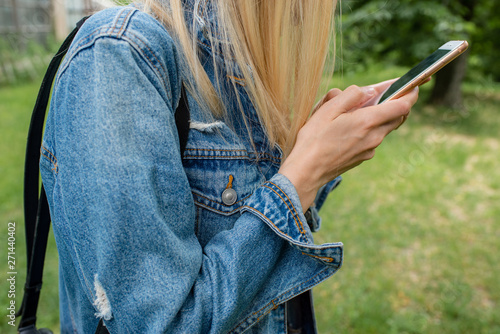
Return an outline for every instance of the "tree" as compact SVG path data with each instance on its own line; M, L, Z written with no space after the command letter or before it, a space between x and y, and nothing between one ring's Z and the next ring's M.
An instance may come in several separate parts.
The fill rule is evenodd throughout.
M471 31L471 40L472 44L469 65L476 75L486 76L495 81L500 82L500 62L498 62L498 55L500 51L500 7L496 2L484 0L479 0L474 9L474 13L472 21L473 25Z
M404 1L400 0L368 0L363 2L357 1L342 1L342 26L343 38L350 47L344 50L344 58L349 60L348 65L354 70L358 70L373 63L387 62L393 64L408 66L413 66L442 44L453 39L465 39L471 43L471 51L460 57L435 75L435 84L429 102L454 107L461 106L461 82L465 76L468 63L472 62L475 73L490 73L493 79L500 80L500 66L493 57L499 52L495 50L500 44L500 18L498 6L488 0L431 0L427 1L413 0Z
M442 69L434 75L434 84L428 104L439 105L455 109L459 109L463 107L461 88L462 83L466 73L468 56L470 51L468 50L463 54Z
M456 109L458 108L462 108L462 102L461 85L466 73L467 65L467 61L471 50L469 50L435 75L435 82L429 102L435 105L440 105ZM450 11L460 18L465 23L473 23L475 6L477 6L478 0L464 0L454 1L451 5L449 0L442 2L451 7Z

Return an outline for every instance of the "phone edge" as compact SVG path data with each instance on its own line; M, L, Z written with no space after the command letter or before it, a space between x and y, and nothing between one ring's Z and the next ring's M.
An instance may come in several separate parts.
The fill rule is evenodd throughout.
M424 80L433 75L441 69L459 56L467 50L469 45L467 41L465 40L456 42L463 42L454 48L442 58L437 62L433 64L425 71L415 77L415 79L409 82L393 94L383 101L377 104L381 104L399 98L407 93L412 89L422 84ZM437 49L441 49L443 47L447 44L454 41L449 41Z

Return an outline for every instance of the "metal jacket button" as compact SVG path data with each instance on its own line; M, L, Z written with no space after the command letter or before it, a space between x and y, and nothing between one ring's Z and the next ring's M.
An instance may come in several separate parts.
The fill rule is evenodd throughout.
M232 187L233 179L234 179L233 175L229 175L229 181L225 189L222 194L222 200L225 205L232 205L236 202L237 198L237 194L235 190Z
M224 190L222 194L222 200L225 205L232 205L236 202L237 198L237 194L235 190L231 188L228 188Z

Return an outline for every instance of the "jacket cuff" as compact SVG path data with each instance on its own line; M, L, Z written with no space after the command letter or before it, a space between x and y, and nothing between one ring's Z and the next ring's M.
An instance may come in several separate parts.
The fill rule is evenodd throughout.
M316 232L320 229L321 225L321 218L318 213L325 201L330 192L334 190L342 181L342 177L338 175L338 177L321 187L317 194L316 198L311 206L307 211L305 215L308 224L312 232Z
M317 211L319 211L323 205L330 192L337 188L339 184L340 184L342 180L342 176L338 176L338 177L326 184L322 187L319 190L314 202L314 205Z
M256 215L270 227L273 231L286 240L293 246L298 249L305 255L312 257L329 266L340 267L343 255L343 247L342 243L334 243L319 245L314 244L311 230L303 213L299 198L294 186L284 175L277 174L255 191L253 195L247 200L242 208L241 212L250 212Z
M271 228L288 239L307 244L312 242L312 235L302 211L302 209L298 195L292 183L284 176L277 174L258 188L250 198L246 201L242 211L250 211L259 217L271 226Z

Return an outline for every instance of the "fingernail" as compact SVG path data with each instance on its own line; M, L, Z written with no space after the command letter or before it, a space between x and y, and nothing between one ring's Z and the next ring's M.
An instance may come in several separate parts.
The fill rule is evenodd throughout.
M367 87L363 87L363 89L366 95L371 96L375 95L376 93L375 89L373 87L369 86Z

